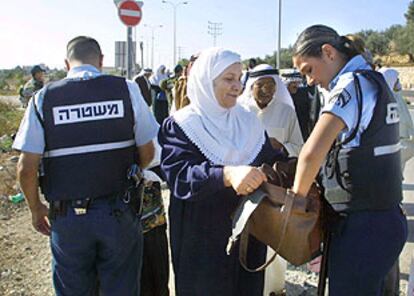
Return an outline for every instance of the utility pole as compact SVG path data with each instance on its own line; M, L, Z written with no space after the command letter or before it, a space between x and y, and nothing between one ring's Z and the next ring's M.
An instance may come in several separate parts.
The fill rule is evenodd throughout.
M142 41L139 42L141 57L141 69L144 69L144 42Z
M164 26L160 25L154 25L144 24L145 27L149 27L151 30L151 68L154 69L154 42L155 36L154 32L156 28L161 28Z
M183 51L184 47L183 46L179 46L177 47L178 51L178 56L177 63L181 60L183 55Z
M212 22L208 21L208 34L213 36L213 45L216 46L216 42L217 36L222 35L222 23L214 22Z
M173 65L175 66L177 62L176 57L177 57L176 52L177 48L176 47L176 30L177 32L176 25L176 18L177 10L178 6L182 5L186 5L190 2L186 1L178 2L174 2L166 0L163 0L162 3L171 5L173 9Z
M277 69L280 69L280 59L281 41L281 19L282 15L281 10L282 12L282 0L278 0L279 5L279 9L278 28L278 41L277 56L276 65Z

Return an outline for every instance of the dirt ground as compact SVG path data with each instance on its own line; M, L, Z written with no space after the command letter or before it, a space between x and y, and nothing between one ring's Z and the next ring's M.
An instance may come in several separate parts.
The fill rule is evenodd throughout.
M27 205L23 202L16 204L11 203L7 196L15 192L15 164L16 154L8 153L2 153L0 156L0 295L20 296L27 295L52 295L50 275L51 270L50 265L50 253L47 239L34 231L31 226L30 219L30 214Z

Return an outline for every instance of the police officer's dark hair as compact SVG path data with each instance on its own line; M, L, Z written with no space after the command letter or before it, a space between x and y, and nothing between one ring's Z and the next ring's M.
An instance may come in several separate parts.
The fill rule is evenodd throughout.
M257 60L254 58L250 58L248 63L249 65L249 67L254 68L257 64Z
M99 43L94 39L90 37L84 36L78 36L69 41L67 45L67 59L70 61L74 60L79 61L83 63L87 63L89 62L98 60L102 55L101 49Z
M299 36L293 47L293 56L320 57L322 54L322 46L325 44L329 44L343 54L344 58L348 60L359 54L355 47L352 41L345 36L341 36L333 29L327 26L323 25L314 25L305 29Z

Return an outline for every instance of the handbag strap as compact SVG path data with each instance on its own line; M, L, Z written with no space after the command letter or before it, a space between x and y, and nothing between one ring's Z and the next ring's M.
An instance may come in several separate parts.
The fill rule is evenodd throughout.
M239 258L240 264L242 265L244 269L250 272L256 272L261 271L268 267L275 259L277 255L276 251L269 260L262 265L256 268L250 269L247 265L247 261L246 259L249 240L249 234L248 227L249 229L249 224L248 224L245 229L242 233L240 237L240 241Z
M232 234L229 239L227 244L226 251L227 255L230 255L232 249L239 236L243 231L247 224L248 220L261 201L268 195L262 189L258 189L251 194L243 198L241 203L235 212L232 224Z
M256 268L252 268L247 267L247 261L246 261L248 245L249 238L249 234L248 230L249 224L244 229L241 234L240 243L239 256L239 260L244 269L250 272L256 272L264 270L268 266L274 261L283 243L287 230L288 223L290 218L293 207L294 200L296 196L291 190L287 190L285 197L284 204L281 209L281 211L284 215L283 221L281 226L282 228L281 234L278 246L275 251L272 257L266 262L262 265Z

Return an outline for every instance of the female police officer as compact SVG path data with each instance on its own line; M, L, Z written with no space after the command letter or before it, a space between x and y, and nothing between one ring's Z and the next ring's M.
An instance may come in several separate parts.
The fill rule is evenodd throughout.
M301 196L306 196L312 182L323 164L322 173L326 199L343 218L341 225L332 236L331 246L328 259L329 285L330 295L378 295L381 290L382 280L400 253L407 237L407 222L399 207L402 197L398 129L398 115L395 102L381 74L372 71L362 56L358 55L351 41L339 35L331 28L321 25L315 25L304 30L299 36L294 46L293 62L302 74L306 76L309 85L317 84L329 91L329 98L315 127L299 156L293 191Z

